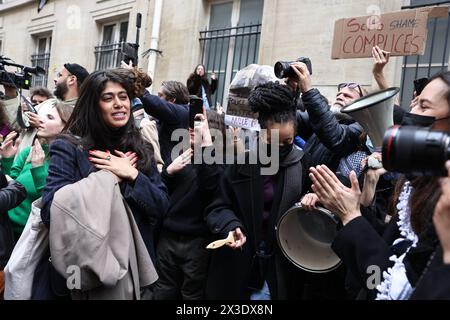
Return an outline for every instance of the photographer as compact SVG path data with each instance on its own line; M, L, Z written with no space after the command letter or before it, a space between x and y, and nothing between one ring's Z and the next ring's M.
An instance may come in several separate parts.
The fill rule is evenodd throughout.
M340 110L357 99L362 97L364 93L363 89L357 84L353 83L344 83L338 86L339 91L330 109L324 98L317 89L312 87L311 76L306 65L300 62L295 62L290 65L297 76L289 78L291 85L298 87L302 94L302 100L308 114L308 118L300 117L297 112L297 134L305 140L306 144L304 149L305 153L310 154L312 165L327 164L334 171L338 166L340 159L348 155L357 150L360 144L360 136L363 131L361 126L348 116L341 113ZM305 136L304 132L312 132L311 136Z
M215 106L212 104L211 97L215 92L217 88L217 81L216 76L213 72L211 75L211 84L206 73L205 65L199 64L196 68L194 72L190 75L187 81L187 87L189 91L189 94L198 96L198 97L202 98L204 107L208 110L209 109L215 109Z
M19 103L18 95L17 94L16 90L13 86L3 85L4 89L4 96L2 101L1 101L3 104L3 108L6 114L8 121L8 126L12 129L18 128L17 119L17 114Z
M438 177L422 177L406 176L398 181L394 197L396 213L381 237L360 213L361 192L354 172L350 173L351 188L345 187L326 166L319 166L311 169L312 188L324 206L339 216L343 225L333 243L332 248L343 261L354 279L358 281L363 291L368 297L383 300L400 300L410 298L431 256L437 250L438 238L432 225L432 216L441 193ZM435 130L450 132L450 71L433 77L420 95L417 104L408 116L419 124L430 126ZM381 284L377 286L369 286L373 273L367 271L375 266L378 268L383 276Z

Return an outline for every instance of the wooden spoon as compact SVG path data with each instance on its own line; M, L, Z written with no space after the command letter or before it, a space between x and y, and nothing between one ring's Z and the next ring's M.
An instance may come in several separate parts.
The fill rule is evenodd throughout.
M235 242L234 237L234 231L230 231L227 237L227 238L215 241L210 243L206 248L209 249L217 249L225 245L225 244L229 243L231 244Z

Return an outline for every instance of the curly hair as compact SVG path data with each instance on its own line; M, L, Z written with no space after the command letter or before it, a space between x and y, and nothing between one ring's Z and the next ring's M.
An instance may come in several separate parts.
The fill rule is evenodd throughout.
M151 78L148 74L143 71L136 68L131 69L120 68L116 69L110 70L112 72L127 80L128 82L133 84L133 89L134 97L141 97L145 94L145 89L151 86L153 82Z
M32 97L36 95L43 96L47 98L48 99L53 98L53 94L47 88L43 87L35 87L30 90L30 95L28 96Z
M260 124L263 129L266 129L268 122L282 123L293 122L295 127L296 121L296 107L294 103L294 96L288 87L277 82L269 82L255 88L250 94L248 100L249 104L251 107L252 111L259 114L258 119Z

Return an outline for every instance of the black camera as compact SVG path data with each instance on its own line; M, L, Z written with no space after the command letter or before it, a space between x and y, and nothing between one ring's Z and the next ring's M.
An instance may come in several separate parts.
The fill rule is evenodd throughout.
M409 126L395 126L386 131L384 138L382 151L383 163L384 168L391 171L407 174L413 176L447 176L447 171L445 167L446 161L450 159L450 137L446 132L433 131L429 128Z
M18 89L30 89L31 83L32 75L45 75L45 70L39 66L33 67L27 67L18 64L12 63L11 59L1 56L0 57L0 84L10 86L14 86ZM21 70L17 72L9 72L5 70L5 66L9 66L16 67Z
M289 62L283 61L277 61L274 67L274 72L277 78L281 79L293 77L297 77L294 71L291 67L292 62L294 61ZM300 62L305 63L307 67L310 74L312 75L312 64L310 59L305 57L301 57L296 60L296 62Z
M131 59L133 66L137 66L138 62L138 46L135 45L137 44L127 43L123 43L121 49L121 60L128 64Z

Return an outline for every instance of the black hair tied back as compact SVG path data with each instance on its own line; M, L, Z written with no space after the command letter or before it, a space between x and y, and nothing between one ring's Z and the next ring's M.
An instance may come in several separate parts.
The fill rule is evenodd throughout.
M259 122L264 129L267 121L271 121L279 123L283 123L295 120L295 114L294 95L288 87L277 82L269 82L255 88L250 94L248 101L253 112L259 113Z

